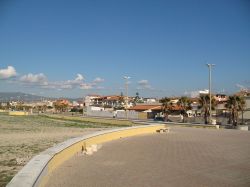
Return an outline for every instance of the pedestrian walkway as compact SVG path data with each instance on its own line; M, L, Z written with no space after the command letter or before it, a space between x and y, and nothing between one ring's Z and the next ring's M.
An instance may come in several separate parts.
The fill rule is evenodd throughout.
M103 144L101 149L92 155L77 156L67 161L55 171L51 175L47 186L83 186L92 187L103 186L126 187L131 186L142 187L191 186L189 187L200 186L238 186L250 186L250 132L246 131L227 130L205 129L178 127L171 127L171 131L166 134L159 134L139 136L121 139Z

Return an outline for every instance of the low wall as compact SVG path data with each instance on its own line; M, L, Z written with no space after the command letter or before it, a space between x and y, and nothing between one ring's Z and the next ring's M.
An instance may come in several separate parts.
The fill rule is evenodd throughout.
M125 118L132 119L139 119L138 112L128 110L126 111L119 111L117 112L117 116L115 117L119 118L123 118L127 119Z
M60 144L52 148L50 148L38 155L31 159L31 161L20 171L14 177L7 186L10 187L22 187L41 186L45 186L47 182L52 171L62 164L65 161L77 154L81 154L83 150L90 146L94 144L99 144L113 140L121 138L150 133L154 133L158 130L165 127L165 124L159 124L157 125L151 125L132 127L122 128L111 130L102 131L89 135L81 137L71 139Z
M28 112L20 111L9 111L9 115L13 115L18 116L28 115Z
M139 117L143 115L141 115L140 116L140 112L133 111L129 110L125 111L118 111L114 112L116 111L102 110L91 110L91 108L89 107L87 107L87 111L86 112L87 116L102 117L113 118L113 117L117 118L132 119L147 119L143 116L144 117L142 118ZM148 114L146 113L145 113L146 115Z

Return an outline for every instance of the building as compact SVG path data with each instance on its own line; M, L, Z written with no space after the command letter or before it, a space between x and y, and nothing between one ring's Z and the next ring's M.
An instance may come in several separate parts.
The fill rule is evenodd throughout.
M215 101L218 102L227 102L228 98L225 94L216 94L214 97Z
M243 113L243 119L246 121L250 121L250 96L246 96L244 97L245 99L246 105L245 109ZM240 113L239 116L241 115Z
M87 107L92 105L97 104L97 105L101 102L99 101L101 97L100 95L88 95L84 98L84 102L83 105Z
M128 109L129 111L142 112L147 113L147 119L152 119L156 117L154 116L160 115L160 114L162 111L162 105L160 104L142 104L138 105L131 107Z
M157 101L157 99L155 98L143 98L143 102L146 103L150 104L151 103L156 103Z

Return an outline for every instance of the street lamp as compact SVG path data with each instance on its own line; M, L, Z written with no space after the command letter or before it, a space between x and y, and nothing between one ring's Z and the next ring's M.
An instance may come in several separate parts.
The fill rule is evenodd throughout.
M125 101L126 105L125 103L126 114L126 118L128 118L127 112L128 104L128 82L129 84L128 80L132 77L126 76L122 77L125 79L125 83L126 95L126 100Z
M213 66L215 66L215 64L205 64L208 66L209 70L209 103L210 101L209 106L209 122L211 125L212 115L212 107L211 104L212 106L211 102L212 104L211 100L212 102L211 95L212 90L211 92L212 86L211 87L212 82L212 78L211 71Z

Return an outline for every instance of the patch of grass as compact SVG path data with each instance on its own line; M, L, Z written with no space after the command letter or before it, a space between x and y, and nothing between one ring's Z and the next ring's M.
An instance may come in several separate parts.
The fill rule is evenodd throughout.
M14 176L14 172L12 171L2 170L4 171L0 171L0 187L3 187L7 185Z
M17 164L16 159L9 159L11 160L6 160L0 161L0 165L2 166L6 166L10 167L18 165Z
M114 120L90 119L92 118L73 117L51 116L36 115L22 116L10 116L7 114L0 113L0 183L0 187L5 186L20 169L35 155L58 143L63 141L67 139L79 136L90 128L100 128L100 129L114 127L121 127L130 126L133 124L130 122ZM88 130L92 132L92 129Z
M101 126L108 126L106 125L113 127L111 126L118 127L128 127L133 125L134 123L128 120L124 120L108 119L96 118L78 117L55 115L40 115L47 118L55 119L59 119L74 122L83 122L98 124L99 128Z
M0 114L1 116L1 120L2 124L0 124L1 128L7 130L11 127L11 131L23 131L24 129L27 131L33 131L36 129L30 129L28 126L32 125L46 126L69 127L86 128L115 127L128 127L133 125L133 122L126 120L109 119L82 117L73 116L51 115L42 114L42 115L19 116L10 116L6 114ZM22 125L27 125L27 126L26 128ZM10 126L15 124L15 127ZM9 125L4 125L4 124L8 124Z
M78 117L74 116L70 116L54 115L41 115L42 117L47 118L60 120L73 122L80 123L87 123L92 125L91 127L127 127L132 126L134 123L130 121L126 120L107 119L95 118Z

